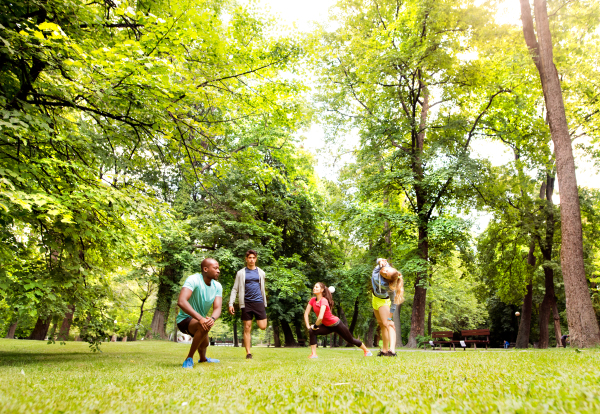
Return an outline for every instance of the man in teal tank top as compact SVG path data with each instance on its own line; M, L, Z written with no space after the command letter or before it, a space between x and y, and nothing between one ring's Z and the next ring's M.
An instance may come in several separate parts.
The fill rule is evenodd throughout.
M220 362L206 357L206 350L209 344L208 333L221 313L222 307L222 287L218 280L220 273L219 264L215 259L207 258L201 262L202 273L193 274L186 279L179 295L178 304L180 311L176 320L180 331L193 337L192 344L187 358L183 364L183 368L193 368L193 354L198 351L200 358L198 362ZM208 316L211 306L213 309L212 314Z

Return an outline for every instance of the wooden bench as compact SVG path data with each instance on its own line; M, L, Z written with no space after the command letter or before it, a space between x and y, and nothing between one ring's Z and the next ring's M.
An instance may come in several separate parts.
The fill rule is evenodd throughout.
M214 341L214 346L233 346L233 340L220 340L218 339Z
M477 349L477 344L485 344L487 350L490 343L489 337L490 335L490 329L477 329L475 330L461 330L461 336L463 337L463 341L466 345L473 344L474 349ZM470 337L480 337L485 335L486 339L467 339ZM464 349L466 350L466 346Z
M451 346L454 351L455 349L455 344L459 342L453 340L453 331L439 331L437 332L432 332L432 337L434 340L429 342L429 343L435 351L435 346L438 345L440 350L442 349L442 345L446 345L446 344ZM445 338L449 338L449 340L444 340Z

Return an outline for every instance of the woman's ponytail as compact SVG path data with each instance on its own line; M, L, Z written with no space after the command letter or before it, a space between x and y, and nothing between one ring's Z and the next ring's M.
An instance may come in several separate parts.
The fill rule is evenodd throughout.
M399 305L403 303L405 299L404 298L404 287L403 278L401 274L399 274L396 282L394 304Z
M395 291L394 303L397 305L404 303L404 287L403 278L401 274L397 269L393 268L388 268L389 270L386 279L388 279L390 283L389 286L391 289Z

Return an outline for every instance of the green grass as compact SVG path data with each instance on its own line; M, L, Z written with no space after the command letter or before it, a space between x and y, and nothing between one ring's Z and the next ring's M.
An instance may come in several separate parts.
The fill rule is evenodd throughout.
M308 349L280 349L254 348L255 360L245 361L243 348L209 347L209 356L222 359L220 364L196 364L193 370L183 370L181 366L189 345L164 342L103 343L101 355L90 353L85 343L47 345L39 341L0 340L0 413L95 412L212 412L391 412L600 412L600 351L586 350L579 353L572 349L537 351L435 351L399 352L397 358L364 358L358 349L319 349L319 360L307 360Z

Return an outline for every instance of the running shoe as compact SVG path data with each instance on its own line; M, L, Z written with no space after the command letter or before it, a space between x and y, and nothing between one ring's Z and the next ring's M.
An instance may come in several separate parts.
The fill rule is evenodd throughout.
M373 356L372 352L370 351L368 351L364 353L364 356L367 357Z
M252 354L247 354L246 357L246 359L253 359L253 358Z
M386 356L393 357L397 357L397 354L393 352L389 351L388 352L386 355Z
M380 350L378 354L377 355L378 357L387 356L387 352L384 352Z
M217 359L209 358L207 357L206 359L208 360L204 361L198 360L199 363L207 362L208 363L218 363L221 361Z
M307 358L311 359L315 359L319 357L316 355L311 355Z
M182 367L185 368L193 368L194 365L193 358L187 358L184 362Z

